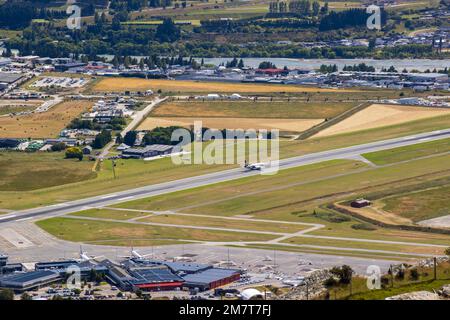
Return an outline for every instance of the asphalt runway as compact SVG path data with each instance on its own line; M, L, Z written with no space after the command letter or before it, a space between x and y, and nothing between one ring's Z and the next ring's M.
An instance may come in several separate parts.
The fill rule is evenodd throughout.
M0 216L0 224L24 221L35 218L43 218L62 215L75 212L81 211L91 207L102 206L107 206L119 203L193 188L255 175L262 174L258 171L251 171L241 168L229 170L198 176L137 188L115 193L99 196L43 207L9 213ZM441 139L450 138L450 129L447 129L425 133L353 146L345 148L331 150L285 159L279 161L279 170L338 159L351 159L362 154L372 152L411 145Z

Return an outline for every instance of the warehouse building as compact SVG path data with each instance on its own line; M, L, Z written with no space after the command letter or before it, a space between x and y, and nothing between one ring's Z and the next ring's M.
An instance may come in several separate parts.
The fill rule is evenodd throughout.
M122 152L122 158L129 158L140 159L158 156L171 154L175 146L167 145L153 144L155 145L150 145L143 148L130 148L123 151Z
M225 285L229 284L236 281L240 279L240 271L231 269L212 268L192 274L188 274L183 277L185 281L184 286L190 288L197 288L201 291L209 290Z
M8 288L13 290L19 292L36 289L40 287L45 286L50 284L61 280L61 277L59 273L54 271L32 271L34 272L18 273L13 273L9 275L4 276L0 278L0 288Z
M6 83L4 84L10 85L15 83L22 79L24 76L23 74L17 73L12 73L0 72L0 83Z

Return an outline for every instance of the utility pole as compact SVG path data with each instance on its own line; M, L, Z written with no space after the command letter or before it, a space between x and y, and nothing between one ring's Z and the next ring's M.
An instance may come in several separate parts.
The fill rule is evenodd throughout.
M116 164L114 159L111 159L112 163L112 167L114 179L116 179L116 174L115 170Z
M433 258L434 266L434 280L438 279L437 278L437 258L435 257Z
M306 284L306 299L308 302L309 298L309 282L307 279Z
M277 266L276 261L276 250L274 250L274 267L276 267Z

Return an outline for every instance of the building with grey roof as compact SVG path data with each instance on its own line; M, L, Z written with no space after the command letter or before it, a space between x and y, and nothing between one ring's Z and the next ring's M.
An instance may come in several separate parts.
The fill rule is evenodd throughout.
M59 273L54 271L33 271L31 272L19 273L15 273L1 277L0 280L0 288L8 288L13 290L17 292L21 292L38 288L61 280L61 277Z
M149 145L143 148L129 148L125 150L122 151L122 158L133 158L138 159L152 157L169 154L173 152L174 146L169 145L153 144L154 145Z

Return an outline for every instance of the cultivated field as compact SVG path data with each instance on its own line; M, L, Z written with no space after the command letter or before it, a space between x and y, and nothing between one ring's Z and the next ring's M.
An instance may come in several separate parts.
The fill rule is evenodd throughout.
M138 128L138 130L150 130L157 127L178 126L186 127L188 128L194 124L194 121L201 121L204 128L220 129L279 129L280 131L297 132L302 132L317 124L321 123L324 119L267 119L257 118L253 119L247 118L214 118L196 117L192 118L186 117L172 117L168 118L164 117L151 117L144 120L144 121Z
M335 89L329 89L313 88L290 85L256 84L236 83L212 82L183 81L173 80L162 80L156 79L152 80L133 78L105 78L100 81L93 87L92 91L97 92L112 92L141 91L150 90L156 91L160 90L164 93L178 94L183 93L255 93L260 94L283 93L323 92L357 92L360 90L346 89L339 90Z
M352 132L395 125L417 120L431 118L446 115L450 115L450 110L444 109L406 106L388 105L375 104L338 123L320 132L313 137L321 137Z
M35 113L21 116L3 117L0 118L0 137L17 138L50 138L58 136L61 130L73 119L93 105L88 101L67 101L53 107L46 112L40 113Z
M170 101L162 104L152 111L151 116L154 117L212 117L216 118L220 117L229 118L264 118L287 119L322 119L334 117L344 112L357 105L355 102L310 102L295 100L290 101L282 100L276 100L271 102L265 101L199 101Z

